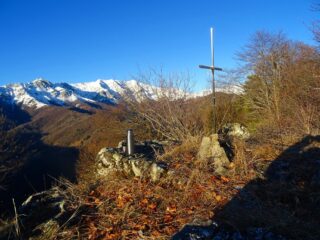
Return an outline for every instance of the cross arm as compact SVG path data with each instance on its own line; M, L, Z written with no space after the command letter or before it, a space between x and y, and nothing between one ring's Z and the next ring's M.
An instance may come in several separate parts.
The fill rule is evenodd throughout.
M199 64L199 68L208 69L213 70L222 71L222 68L212 66L200 65Z

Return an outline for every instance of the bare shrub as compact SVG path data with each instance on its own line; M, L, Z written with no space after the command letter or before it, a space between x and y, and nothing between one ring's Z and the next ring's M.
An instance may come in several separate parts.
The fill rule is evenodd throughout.
M158 135L169 140L178 141L182 141L190 137L198 135L202 131L201 124L201 120L192 105L192 99L190 99L191 85L190 78L188 75L178 74L164 74L163 72L151 71L147 74L142 74L136 78L139 82L147 84L147 88L152 94L151 96L143 97L137 99L133 101L128 101L129 105L133 111L137 113L138 119L147 121Z
M319 126L319 115L320 117L319 104L320 96L317 90L319 87L319 52L313 47L297 42L293 42L289 40L281 33L273 34L265 32L257 32L253 37L250 42L239 55L239 59L244 62L243 66L248 77L244 87L246 100L250 105L251 111L261 120L260 122L276 130L278 135L282 137L286 135L294 133L301 134L309 134L315 131Z

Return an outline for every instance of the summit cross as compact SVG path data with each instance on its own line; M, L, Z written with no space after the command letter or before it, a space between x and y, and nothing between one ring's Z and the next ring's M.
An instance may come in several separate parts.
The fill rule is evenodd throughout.
M222 68L216 67L214 64L214 49L213 28L210 28L211 49L211 56L212 64L211 66L203 65L199 65L199 67L203 69L207 69L211 70L212 76L212 95L213 113L213 120L212 118L213 124L213 133L215 133L217 132L217 128L216 107L216 103L215 80L215 71L222 71Z

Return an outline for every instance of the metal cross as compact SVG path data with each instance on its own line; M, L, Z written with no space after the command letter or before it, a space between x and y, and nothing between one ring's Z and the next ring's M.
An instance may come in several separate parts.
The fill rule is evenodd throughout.
M216 115L216 102L215 83L215 78L214 76L215 70L218 71L222 71L222 68L216 67L215 68L214 61L214 55L213 32L213 28L210 28L211 46L212 64L211 66L201 65L199 65L200 68L207 69L211 70L212 74L212 94L213 112L213 133L215 133L217 132Z

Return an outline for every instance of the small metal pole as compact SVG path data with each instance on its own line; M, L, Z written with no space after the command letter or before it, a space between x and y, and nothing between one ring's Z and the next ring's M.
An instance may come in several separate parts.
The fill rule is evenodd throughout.
M127 138L127 154L130 156L134 154L134 138L132 129L128 129Z

